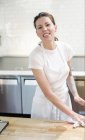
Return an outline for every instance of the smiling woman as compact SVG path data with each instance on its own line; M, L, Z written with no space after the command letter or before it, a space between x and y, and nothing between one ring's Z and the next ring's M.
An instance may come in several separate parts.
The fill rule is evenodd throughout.
M36 79L38 84L35 95L33 101L31 116L33 118L40 118L52 120L58 120L71 121L72 123L73 119L74 119L80 123L85 122L85 117L74 112L72 109L71 101L68 88L68 86L74 98L75 102L77 102L83 106L85 106L85 101L81 98L79 97L75 84L71 71L71 59L73 56L73 52L69 45L66 43L56 40L55 39L55 35L57 31L57 27L55 23L54 18L50 13L44 12L40 12L34 19L34 24L36 31L37 35L41 40L41 41L37 47L33 50L29 57L29 65L28 67L32 70L34 75Z

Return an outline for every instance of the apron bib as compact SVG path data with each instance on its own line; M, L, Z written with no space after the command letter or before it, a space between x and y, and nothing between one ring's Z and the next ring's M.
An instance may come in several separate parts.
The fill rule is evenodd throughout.
M44 71L46 76L49 81L51 87L54 93L59 97L62 102L68 106L69 106L70 109L72 109L70 97L68 91L68 89L66 83L66 79L68 75L69 71L69 68L65 59L63 55L62 51L57 45L57 50L61 58L62 64L62 65L57 67L57 69L50 66L48 62L46 61L47 59L46 60L47 55L44 49L42 49L43 53L44 67ZM32 118L38 118L42 119L41 118L53 120L69 120L70 118L70 117L66 115L66 114L61 111L50 102L44 95L39 87L38 87L36 91L35 96L33 100L32 111L32 115L31 113Z

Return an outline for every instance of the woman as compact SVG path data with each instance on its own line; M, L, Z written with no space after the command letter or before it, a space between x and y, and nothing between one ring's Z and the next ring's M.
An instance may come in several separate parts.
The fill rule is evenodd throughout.
M55 36L56 30L57 32L57 27L54 20L53 16L51 14L44 12L40 12L34 19L34 24L36 31L37 36L41 39L41 41L37 47L33 50L29 57L29 68L33 70L32 71L34 75L39 86L37 87L35 95L33 99L32 109L31 116L33 118L40 118L52 120L59 120L72 121L72 119L74 119L78 121L80 123L85 122L85 117L81 115L78 114L72 110L71 100L68 91L68 86L71 91L71 92L74 97L75 102L77 102L83 106L85 106L85 101L81 98L79 97L75 84L71 71L71 59L73 55L73 53L71 49L68 44L58 41L58 40Z

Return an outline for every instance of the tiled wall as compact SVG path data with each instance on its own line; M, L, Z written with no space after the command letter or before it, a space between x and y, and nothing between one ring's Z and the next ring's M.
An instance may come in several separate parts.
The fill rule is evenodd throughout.
M85 70L85 65L84 67L85 61L85 50L85 41L84 43L85 37L84 30L85 26L84 17L84 0L0 0L0 70L6 69L7 70L14 70L18 69L22 70L27 70L28 61L27 57L34 47L35 47L39 40L35 33L35 30L33 26L33 20L36 14L43 11L50 12L54 16L57 26L57 31L56 36L58 36L59 40L66 42L70 44L74 50L75 54L75 58L74 56L73 61L72 67L73 65L73 70Z
M0 45L0 56L24 56L28 56L32 49L35 47L39 40L35 33L35 30L33 24L33 20L36 14L43 11L50 12L55 18L55 19L57 26L57 31L56 36L58 36L59 40L69 43L75 51L77 53L74 55L84 55L84 49L85 45L84 42L85 38L84 29L84 13L85 15L84 8L84 0L0 0L0 34L1 38Z

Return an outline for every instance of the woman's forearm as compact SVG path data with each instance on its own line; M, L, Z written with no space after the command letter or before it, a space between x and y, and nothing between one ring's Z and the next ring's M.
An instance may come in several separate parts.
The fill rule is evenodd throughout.
M74 97L77 96L79 96L78 93L75 82L74 77L71 75L69 75L67 79L67 84L69 89Z
M71 60L70 60L67 62L70 70L69 73L67 80L67 84L69 89L70 90L72 95L75 97L75 96L79 96L78 93L75 82L74 78L72 74L71 65Z
M43 74L44 73L39 70L33 70L33 72L38 83L40 87L43 92L43 93L47 98L49 100L58 108L63 112L68 115L72 117L73 117L75 113L74 114L74 110L73 112L70 108L69 110L69 107L64 104L52 90L49 83L46 78L47 77Z
M31 71L33 71L35 78L36 79L38 84L43 92L43 93L47 98L49 100L58 108L63 112L73 118L75 118L76 114L75 112L70 109L69 108L69 107L64 104L52 90L50 85L43 71L34 69Z
M70 90L74 98L74 101L78 103L83 106L85 106L85 100L80 97L77 91L77 90L73 76L69 76L68 80L67 78L67 83Z
M73 118L76 118L74 117L76 113L70 109L69 108L69 107L64 104L56 95L52 93L52 95L50 92L49 94L45 94L46 97L58 108L63 112Z

